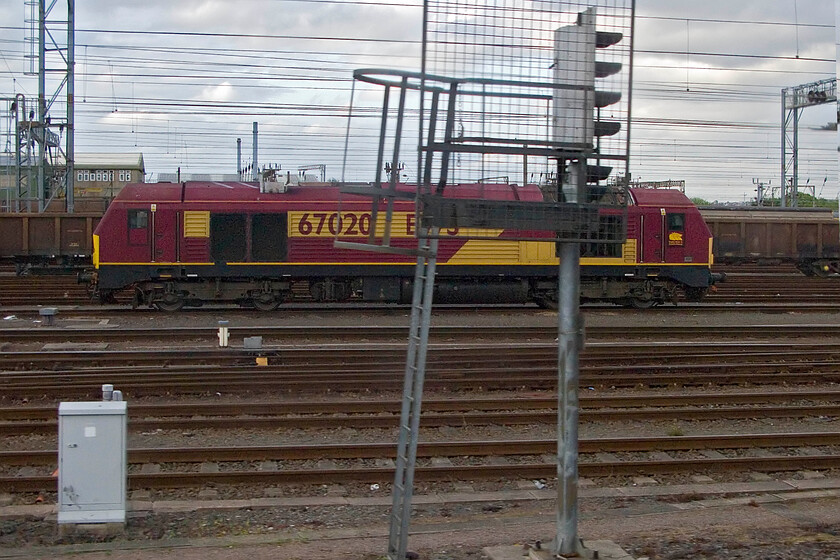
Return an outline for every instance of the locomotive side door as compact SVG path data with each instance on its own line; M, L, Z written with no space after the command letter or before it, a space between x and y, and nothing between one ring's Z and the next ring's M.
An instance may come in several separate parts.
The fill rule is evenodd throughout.
M664 249L665 261L669 263L681 263L685 262L686 232L687 234L686 221L686 213L678 211L670 211L665 214L664 219L665 230L664 233Z
M164 263L178 262L177 248L180 237L180 226L178 217L178 213L175 209L164 206L160 206L153 204L151 205L152 227L153 232L151 252L153 262Z
M646 209L641 218L640 238L642 243L642 248L640 252L644 263L663 263L665 254L663 240L665 236L665 209Z

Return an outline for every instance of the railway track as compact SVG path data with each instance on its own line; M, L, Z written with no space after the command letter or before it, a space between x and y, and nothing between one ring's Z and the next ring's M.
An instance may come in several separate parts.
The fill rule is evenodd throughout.
M61 341L65 342L140 341L150 347L136 350L4 352L0 357L0 396L7 402L97 398L102 383L114 383L129 399L131 433L208 430L210 434L233 430L361 430L396 430L400 403L395 400L342 398L224 403L212 402L140 403L131 399L145 396L229 394L262 395L266 394L398 392L403 382L405 329L401 327L363 328L233 327L234 336L262 336L268 341L282 341L285 346L258 350L198 348L186 341L214 340L216 328L110 330L43 328L32 330L2 329L0 336L7 343ZM590 394L585 387L640 387L840 383L840 327L833 325L697 326L693 327L593 328L587 332L588 342L581 361L582 422L629 422L840 418L840 390L826 389L613 395ZM470 430L480 426L552 426L558 420L554 395L494 397L487 390L554 390L557 374L554 327L502 328L445 327L434 331L426 384L428 390L459 394L459 398L429 398L424 404L423 426ZM261 488L267 485L378 484L392 480L394 444L330 443L319 445L163 447L130 449L129 489L187 490L217 484ZM804 432L792 434L724 435L594 439L581 440L580 476L590 477L658 475L705 472L824 470L840 468L840 432ZM421 447L417 481L551 479L556 475L555 440L429 442ZM55 492L55 450L0 451L0 485L12 493ZM57 431L55 402L44 406L20 405L0 408L0 433L7 438L52 439ZM354 340L353 344L311 344L311 340ZM256 366L255 357L266 358L268 365ZM178 348L161 348L164 339Z
M181 418L188 422L201 418L260 417L278 417L278 409L286 416L337 414L345 415L399 413L401 404L398 400L358 400L339 399L335 400L302 401L284 400L228 403L210 402L181 402L169 404L132 403L128 414L132 422L150 418ZM689 394L661 393L649 395L580 395L580 401L586 409L644 409L647 413L653 408L663 408L737 405L744 406L761 404L786 403L793 401L840 402L840 390L796 391L709 393L693 393ZM530 396L513 398L473 397L443 399L435 398L424 400L423 408L425 412L460 412L474 410L556 410L556 394L541 396ZM27 405L23 406L0 407L0 422L27 420L43 422L54 421L58 412L55 405Z
M746 334L755 339L794 338L825 339L840 336L840 324L800 324L787 325L634 326L631 330L626 327L591 327L586 330L587 340L635 340L640 339L675 340L743 339ZM203 340L211 344L217 343L218 327L100 327L94 328L74 326L70 328L41 327L37 329L27 328L0 328L0 340L8 342L88 342L129 341L140 344L163 341L171 343ZM228 327L231 344L239 344L244 337L261 336L266 343L288 345L314 341L371 342L401 342L407 339L408 327L367 325L359 326L255 326ZM431 327L430 336L433 342L462 344L496 340L513 341L551 341L557 337L557 328L553 326L444 326Z
M350 401L344 399L324 402L286 401L229 404L203 403L160 405L131 404L129 408L129 429L136 432L155 430L240 429L276 430L281 429L395 429L398 425L400 403L396 401ZM840 417L840 391L759 393L696 394L689 397L677 395L661 396L595 396L584 394L580 399L582 420L593 422L687 420L691 421L754 418L803 418ZM424 403L423 427L553 424L556 420L556 396L552 397L502 398L427 399ZM0 408L0 436L55 435L57 428L57 409L53 406Z
M133 448L128 450L128 464L200 463L254 461L274 461L392 459L395 451L395 443L339 444L164 448ZM584 438L579 441L579 450L583 454L628 452L649 453L659 451L680 451L791 448L806 446L824 447L840 445L840 432L811 432L807 433L781 433L738 435L717 435L616 438ZM556 451L557 439L533 440L434 442L423 442L418 447L418 458L442 457L451 458L550 454ZM53 450L36 451L0 451L0 466L47 466L55 468L59 454Z
M393 476L393 466L372 466L363 460L376 459L390 460L394 452L394 444L338 445L169 449L137 449L129 451L129 463L166 466L166 472L161 468L132 469L127 478L129 489L197 488L212 484L245 484L250 485L285 484L366 483L390 480ZM580 476L588 477L673 474L691 472L778 472L806 469L840 469L840 456L836 452L840 437L837 433L799 433L738 436L703 436L684 438L614 438L607 440L581 440ZM549 457L556 449L556 440L516 441L422 443L419 457L438 459L432 464L421 462L414 473L417 481L437 481L503 479L546 479L556 476L556 461ZM54 491L56 480L51 474L0 477L0 484L12 492ZM55 453L2 452L0 462L6 472L13 465L53 467L56 460ZM807 455L774 454L766 449L797 447L804 445L813 446ZM759 456L724 456L719 450L764 450ZM623 458L603 457L613 452L657 453L656 458L634 456ZM486 457L495 457L494 464L485 464ZM718 455L690 452L713 451ZM192 465L196 463L206 466L197 470Z
M0 397L8 399L97 397L102 383L113 383L130 397L171 394L250 393L263 391L298 392L358 391L363 390L386 391L401 388L405 353L401 345L364 347L300 348L261 353L269 365L257 366L253 351L226 351L217 349L87 352L6 352L0 355ZM592 343L588 345L581 362L581 384L585 386L689 386L698 385L831 383L840 381L840 343L790 342L786 343L738 342L689 343ZM556 347L552 344L519 345L434 347L428 356L426 385L432 389L447 390L552 389L557 382Z
M793 301L780 297L764 301L713 301L708 299L701 303L681 303L677 306L669 305L643 310L620 307L610 304L583 304L581 308L584 313L602 311L636 314L647 317L659 314L668 316L685 312L736 312L755 311L764 313L819 312L836 312L840 307L840 298L833 296L821 296L810 302ZM227 316L271 317L306 316L314 312L323 315L341 315L352 312L363 312L368 315L403 315L410 312L410 305L347 303L324 304L306 303L283 304L274 315L242 307L209 305L199 308L189 308L178 312L174 317L201 318L211 314L223 313ZM41 308L47 306L58 308L57 324L65 323L70 317L92 317L101 318L135 316L161 316L163 312L153 309L114 305L93 305L89 303L82 305L47 304L0 307L1 314L37 319ZM504 314L513 311L532 311L536 313L546 313L543 309L530 304L464 305L435 305L435 315L462 314L475 312Z

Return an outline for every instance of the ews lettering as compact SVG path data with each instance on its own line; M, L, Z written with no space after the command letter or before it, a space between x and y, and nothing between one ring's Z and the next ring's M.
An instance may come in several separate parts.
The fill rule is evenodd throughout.
M414 214L408 214L406 218L406 234L410 236L414 236L416 232L416 220ZM459 232L459 228L448 228L445 230L448 236L457 236Z

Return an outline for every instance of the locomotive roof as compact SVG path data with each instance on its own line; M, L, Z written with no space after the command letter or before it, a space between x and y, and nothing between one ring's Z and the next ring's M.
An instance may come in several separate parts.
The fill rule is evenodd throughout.
M680 191L675 189L630 188L629 191L634 201L637 206L660 207L693 207L694 205L688 197Z
M285 193L261 193L257 182L224 182L190 181L183 184L184 201L238 201L243 202L265 200L308 200L337 201L340 194L340 188L332 185L316 185L288 186ZM482 198L500 200L509 200L542 201L542 196L537 185L515 186L507 184L468 184L448 186L444 195L455 198ZM126 185L114 200L122 202L177 202L181 200L182 192L182 183L140 183ZM414 185L397 185L398 190L410 191L414 190ZM345 194L340 198L347 199L370 200Z

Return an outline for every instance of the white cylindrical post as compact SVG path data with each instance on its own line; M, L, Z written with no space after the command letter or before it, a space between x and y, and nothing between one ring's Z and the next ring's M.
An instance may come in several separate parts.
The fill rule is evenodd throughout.
M228 321L218 321L219 327L218 334L219 346L224 348L229 346L229 332Z

